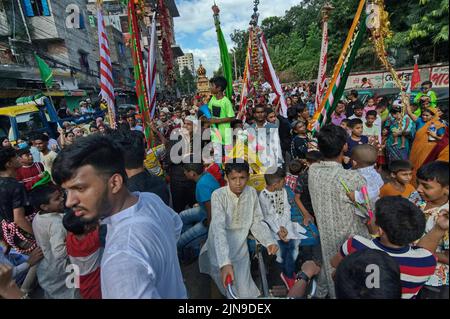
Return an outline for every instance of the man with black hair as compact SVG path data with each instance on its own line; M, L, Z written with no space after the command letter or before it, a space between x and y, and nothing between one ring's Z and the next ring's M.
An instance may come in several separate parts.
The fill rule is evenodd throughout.
M108 225L106 244L102 260L101 284L102 284L102 298L127 298L131 299L144 298L164 298L181 299L187 297L178 260L176 246L182 226L179 216L156 195L149 193L130 193L126 185L127 178L122 148L112 139L98 135L92 135L77 141L63 150L55 161L53 169L53 179L67 191L66 206L74 211L75 215L87 221L104 218L103 223Z
M66 232L62 223L64 207L64 198L61 190L52 184L47 184L33 189L30 194L30 201L34 208L39 211L33 220L32 226L36 241L43 252L44 258L37 266L36 273L39 284L45 292L46 298L53 299L71 299L78 298L78 291L75 286L70 287L66 285L66 281L68 274L65 269L69 264L65 243Z
M153 193L159 196L167 206L170 199L168 188L165 182L159 177L154 175L146 170L144 166L145 152L145 137L143 133L138 130L120 132L116 131L111 134L111 137L122 147L125 161L125 168L128 178L127 185L129 192L144 192Z
M127 116L127 121L130 127L130 130L135 131L143 132L144 130L142 126L138 125L137 125L135 116L134 112Z
M320 234L320 238L324 263L319 278L319 284L318 297L325 297L328 291L331 298L335 298L332 270L328 262L345 239L355 234L370 238L368 231L361 217L357 216L356 208L347 197L345 187L352 191L359 190L365 185L365 179L356 171L345 170L342 166L342 162L347 146L347 134L343 128L332 125L327 125L321 129L318 135L318 143L320 151L324 158L321 162L310 166L308 180L308 184L312 205Z
M256 150L262 147L262 152L260 149L258 155L266 168L271 169L275 171L277 167L281 167L284 161L283 157L278 129L277 125L274 124L267 121L267 117L272 110L266 108L260 104L255 107L253 113L255 121L249 128L250 134L255 136L258 138L253 139L251 149Z
M247 162L241 163L225 163L225 169L228 185L217 190L211 196L211 209L212 215L208 239L201 251L199 259L200 272L208 274L212 277L220 291L224 296L226 295L227 277L231 278L237 294L241 298L253 298L258 297L260 293L251 276L250 267L250 260L247 242L247 238L250 230L253 235L263 246L267 247L269 255L274 255L279 250L269 228L263 221L263 217L257 193L255 189L247 185L250 168Z
M365 249L354 253L346 257L339 265L336 270L335 281L336 299L400 299L402 294L401 275L399 265L394 258L384 251L371 249ZM377 271L379 275L377 282L379 286L375 288L368 287L367 282L371 273L367 270L372 270L374 265L378 266Z
M214 158L216 163L222 163L223 148L228 149L232 144L232 130L230 124L235 118L235 114L232 103L224 93L227 87L227 81L224 77L218 76L220 77L215 77L210 80L212 97L208 105L212 118L203 120L212 125L211 128L211 140L214 146Z
M52 169L52 166L54 161L57 156L57 153L52 150L49 149L49 137L43 133L39 133L32 136L31 141L32 141L34 146L39 150L40 154L40 160L43 164L44 165L44 169L50 173L51 173Z
M186 159L189 154L194 154L201 153L201 145L194 144L193 133L199 134L201 128L197 125L198 121L192 116L190 116L185 118L184 124L182 129L175 129L171 139L168 143L166 149L167 156L164 159L164 164L165 170L170 179L170 189L172 200L174 210L178 213L186 209L186 206L191 207L195 204L195 182L187 179L184 173L182 159Z
M378 227L378 237L372 240L359 236L352 236L341 246L340 251L331 261L331 265L336 269L344 257L358 251L368 249L372 249L384 251L396 260L400 267L402 286L402 299L411 299L416 297L420 290L428 279L434 272L436 265L436 259L434 253L440 241L448 230L448 213L439 215L438 220L433 228L426 236L421 239L420 238L425 230L426 220L421 210L412 203L406 199L401 197L385 197L378 200L375 206L376 224ZM417 245L411 244L420 239Z
M346 117L349 118L354 115L354 107L357 105L361 105L363 104L359 101L358 96L359 96L358 91L354 90L351 90L350 95L349 93L348 99L351 101L347 104L346 109Z
M206 172L202 163L195 163L193 156L190 156L189 162L183 165L185 175L187 179L196 183L195 192L196 200L199 206L184 211L180 213L180 217L183 223L183 227L181 235L177 245L182 258L184 257L184 249L187 246L193 246L195 251L198 245L198 251L194 255L199 254L200 241L206 239L208 233L208 229L211 222L211 197L213 192L221 187L218 182L210 173Z

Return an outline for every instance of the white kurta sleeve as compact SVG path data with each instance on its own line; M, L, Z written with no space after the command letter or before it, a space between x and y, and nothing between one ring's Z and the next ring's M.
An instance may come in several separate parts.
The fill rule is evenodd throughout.
M103 299L160 299L161 297L158 292L156 284L155 272L152 267L135 256L129 254L125 251L119 251L108 259L103 265L101 276L102 296ZM134 276L124 276L125 273L130 273Z
M270 245L275 243L270 230L266 223L263 222L263 216L260 205L259 201L256 197L254 201L253 214L253 219L252 224L250 230L253 235L262 245L266 247Z
M261 192L259 196L259 200L260 206L264 220L264 221L268 223L271 230L276 234L277 234L280 228L279 226L280 226L275 217L271 211L269 200L265 195L264 191L262 192Z
M283 189L283 197L284 209L284 213L282 217L281 218L281 223L286 229L291 223L291 206L290 206L287 193L285 189Z
M66 231L64 228L60 219L53 221L50 225L49 240L51 248L52 253L56 261L63 263L68 260L68 255L67 257L65 238L66 240Z
M218 265L221 269L223 266L231 264L231 260L229 256L229 247L226 236L226 208L221 197L222 193L213 192L211 199L211 222L209 232L210 236L212 236L214 245L212 254L215 254Z

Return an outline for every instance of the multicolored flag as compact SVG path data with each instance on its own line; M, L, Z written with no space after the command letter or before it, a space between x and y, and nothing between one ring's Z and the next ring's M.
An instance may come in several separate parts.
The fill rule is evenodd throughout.
M316 111L308 126L308 130L311 132L318 131L327 121L333 110L343 93L350 70L366 29L366 25L364 19L361 19L363 10L365 6L365 0L360 0L360 2L351 27L337 63L326 94L319 107Z
M323 24L323 31L322 38L321 53L319 67L315 100L315 110L320 106L322 98L325 92L327 61L328 39L328 24L327 19L324 19Z
M251 43L251 38L249 35L249 43L248 41L246 60L245 64L243 81L241 97L239 111L237 118L243 121L244 123L246 120L247 114L247 110L248 98L250 94L250 89L252 85L251 81L250 70L250 65Z
M114 89L114 84L112 72L112 65L110 55L109 45L106 32L106 28L102 12L101 2L97 2L97 13L98 33L100 56L100 81L101 95L102 99L106 101L108 108L108 113L110 125L114 130L116 127L116 119Z
M140 30L136 11L137 9L134 1L128 1L128 17L129 21L130 45L132 53L134 71L134 75L136 86L135 86L139 109L143 119L142 123L144 128L144 133L146 137L149 148L152 143L152 138L150 126L150 118L148 106L149 102L146 89L145 70L143 64L143 59L141 45Z

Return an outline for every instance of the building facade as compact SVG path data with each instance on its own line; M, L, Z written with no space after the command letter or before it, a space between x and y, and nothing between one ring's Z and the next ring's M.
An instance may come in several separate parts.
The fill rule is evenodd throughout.
M8 1L0 0L0 106L11 105L18 97L34 94L41 91L47 91L41 79L34 56L34 52L43 59L53 71L54 79L50 94L69 97L98 96L99 90L99 51L98 46L96 0L26 0ZM133 65L127 40L128 28L127 8L123 6L119 0L104 0L104 14L110 47L115 87L118 91L134 91ZM150 4L155 3L154 1L147 1L148 16L141 21L141 38L144 58L146 58L149 44ZM174 0L165 0L171 16L172 42L173 59L184 54L175 43L173 24L173 17L179 16ZM158 70L165 69L160 56L158 62ZM161 32L158 31L158 42L161 47ZM161 73L159 83L165 83Z
M183 68L188 68L188 69L193 75L195 74L195 70L194 57L192 53L188 53L183 56L177 58L177 62L179 67L180 73L185 69Z

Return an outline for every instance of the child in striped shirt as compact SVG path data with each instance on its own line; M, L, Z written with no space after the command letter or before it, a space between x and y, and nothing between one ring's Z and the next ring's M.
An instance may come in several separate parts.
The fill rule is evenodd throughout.
M331 264L335 269L346 256L358 251L369 249L381 250L386 252L398 262L400 269L402 285L402 299L411 299L415 298L426 282L434 272L436 265L436 258L434 254L439 242L448 230L448 219L443 218L436 222L436 226L424 237L415 246L411 244L420 238L425 230L425 217L419 208L405 198L388 196L377 201L375 209L376 213L376 224L378 228L379 237L371 240L360 236L354 236L349 238L341 247L340 252L331 260ZM368 276L372 273L368 272Z

